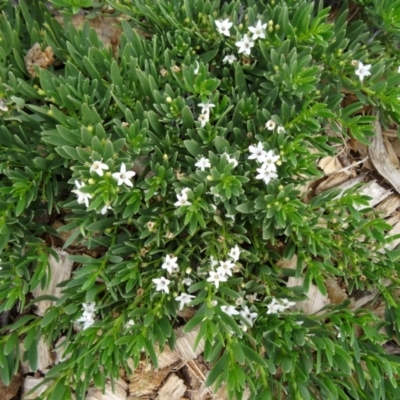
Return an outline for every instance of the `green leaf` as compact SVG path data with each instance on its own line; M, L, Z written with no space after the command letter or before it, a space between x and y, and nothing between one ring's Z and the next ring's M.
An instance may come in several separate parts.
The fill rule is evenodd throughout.
M41 322L41 327L45 327L47 326L55 319L59 316L59 311L57 308L53 308L46 312Z
M190 110L191 109L187 106L184 106L182 110L182 114L183 128L187 130L193 128L194 124L194 121L192 113Z
M236 205L236 210L242 213L254 213L255 209L254 206L254 202L252 201L248 201L250 202L246 202L237 206Z
M249 362L255 362L261 366L267 368L267 365L264 359L257 353L252 349L246 345L242 343L241 342L241 346L246 358Z
M4 347L4 351L3 349L5 355L8 355L15 349L19 342L18 341L19 337L17 333L13 333L7 340L5 343Z
M202 153L201 148L197 141L193 140L186 140L182 143L184 143L184 145L190 154L194 157L199 157Z
M229 359L227 350L226 349L224 353L222 356L214 366L207 376L206 380L205 385L208 386L212 385L216 380L228 367L229 363L228 361Z

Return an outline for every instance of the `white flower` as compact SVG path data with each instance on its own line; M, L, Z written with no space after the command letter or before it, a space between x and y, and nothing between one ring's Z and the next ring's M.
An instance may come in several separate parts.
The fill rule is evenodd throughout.
M210 275L207 281L210 282L214 283L215 287L218 288L220 282L226 282L227 280L226 276L218 272L212 271L210 271L209 274Z
M262 23L259 19L256 25L256 26L248 28L251 33L253 33L252 39L255 40L259 38L265 39L265 30L267 26L267 24L262 24Z
M95 312L95 303L93 302L89 303L83 303L82 306L84 310L83 315L93 315Z
M105 205L101 210L101 214L104 215L108 212L107 211L112 209L112 207L108 205Z
M273 120L269 119L271 120L267 121L266 125L265 125L268 130L273 131L275 129L276 125L276 124Z
M184 278L183 280L182 278L182 283L186 286L190 286L193 282L194 281L190 278Z
M238 162L235 157L230 157L230 155L225 152L223 155L225 155L227 159L228 163L232 164L234 169L238 164Z
M187 196L187 193L192 189L188 188L184 188L181 190L181 194Z
M129 319L126 324L125 327L128 328L129 328L135 325L135 323L133 319Z
M165 269L171 274L176 271L179 270L179 266L177 262L177 257L172 257L169 255L167 255L161 267L163 269Z
M5 104L3 99L0 99L0 110L4 112L7 112L8 111L8 107Z
M210 262L211 268L213 268L219 264L220 263L216 260L215 260L213 256L210 256Z
M210 303L211 306L213 307L217 306L218 302L217 300L212 300Z
M203 157L201 157L195 164L195 166L199 168L199 169L203 171L207 168L209 168L211 167L211 163L210 162L207 158Z
M116 173L111 174L117 181L118 179L117 185L119 186L123 184L125 184L128 186L132 187L133 185L129 178L131 178L137 174L133 171L126 171L126 167L124 163L122 163L120 168L120 172Z
M251 51L251 49L254 45L254 41L253 41L249 38L247 34L245 34L240 41L236 42L235 45L240 48L238 50L239 53L243 53L247 55L250 55Z
M225 313L231 316L238 315L239 315L239 313L235 308L234 306L229 306L223 305L222 307L221 305L221 310Z
M268 309L267 314L273 314L283 312L288 308L296 304L295 302L292 302L287 299L281 299L279 302L276 298L272 298L272 302L268 305Z
M228 20L230 19L226 19L222 21L220 20L216 20L215 23L217 27L218 32L226 36L230 36L230 32L229 31L233 24L233 23Z
M92 315L88 316L83 315L76 321L79 322L83 322L84 324L82 328L82 329L86 329L92 325L95 321Z
M279 160L280 156L279 155L275 155L274 151L270 150L268 152L264 152L264 154L258 158L262 161L262 162L266 169L268 169L271 171L275 172L276 171L275 162Z
M204 102L206 103L199 103L198 106L201 107L202 107L201 113L204 114L209 114L211 108L215 107L215 104L208 102Z
M198 120L200 123L201 128L205 127L206 123L208 122L210 118L209 113L203 113L205 114L200 114L198 118Z
M257 301L257 293L252 294L246 295L246 300L247 298L248 302L253 303L256 301Z
M363 81L364 77L372 75L371 74L370 70L371 68L371 64L365 65L360 61L359 63L358 61L358 67L356 71L355 72L356 75L359 76L361 82Z
M182 310L184 306L192 300L192 299L196 297L194 295L190 295L185 293L181 293L179 296L175 297L175 300L180 302L179 309L180 310Z
M83 303L82 306L84 310L82 316L76 321L79 322L83 322L84 324L82 329L85 329L91 326L95 321L95 304L96 303L93 302L89 303Z
M90 172L96 172L99 176L103 176L104 173L103 170L107 170L109 169L108 165L99 161L94 161L91 167L90 168Z
M218 263L221 265L217 268L217 272L218 272L222 275L227 276L225 275L232 276L232 270L235 266L235 264L230 260L226 260L228 261L221 261Z
M248 307L249 306L245 306L243 310L240 311L240 315L248 321L251 326L253 325L254 321L258 314L256 313L258 312L251 312Z
M191 202L188 201L186 193L181 192L183 193L181 194L177 194L177 202L174 203L174 206L178 207L182 206L186 206L191 205Z
M234 261L238 261L240 256L240 250L237 244L236 246L232 248L228 254L228 257L232 258Z
M222 59L223 63L227 63L231 64L236 61L237 61L237 59L235 55L233 54L229 55L227 55Z
M259 172L259 173L256 177L256 179L259 179L264 180L265 184L271 183L270 182L271 180L278 177L278 176L275 172L268 169L268 165L264 164L263 164L261 168L257 168L257 172Z
M77 197L77 201L79 204L83 204L83 202L86 206L87 208L89 205L89 199L92 199L92 195L91 194L82 192L81 189L86 186L85 185L84 183L80 183L76 180L75 179L75 184L77 188L77 189L72 190L73 193L77 194L78 198Z
M280 125L279 125L277 129L277 133L284 133L286 132L284 127Z
M195 60L196 66L194 70L194 74L197 75L199 72L199 67L200 67L198 62L199 61Z
M265 154L266 156L266 152L263 147L263 143L262 142L258 142L257 146L250 145L249 147L249 151L251 154L248 158L249 160L254 159L261 163L263 162L263 158Z
M169 289L168 285L170 284L170 280L167 279L163 277L159 278L152 279L156 286L155 289L157 291L162 291L168 294L169 293Z

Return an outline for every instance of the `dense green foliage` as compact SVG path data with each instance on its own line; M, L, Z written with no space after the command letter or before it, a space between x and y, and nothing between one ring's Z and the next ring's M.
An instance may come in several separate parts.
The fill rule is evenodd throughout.
M82 400L91 381L102 388L106 377L119 377L119 369L132 357L136 365L143 349L156 365L155 343L174 345L174 328L183 324L178 315L180 304L197 307L197 313L185 326L186 331L200 325L199 338L205 339L205 358L213 367L206 384L218 386L226 381L230 397L240 399L246 385L256 399L397 399L400 358L384 353L381 345L394 335L400 340L400 307L396 295L399 252L386 250L388 225L369 208L368 198L354 191L329 190L308 198L302 189L306 183L323 175L315 165L320 157L337 154L337 145L350 137L368 144L376 114L384 125L400 120L400 60L393 50L397 45L399 7L392 10L394 25L387 17L391 2L365 2L359 12L367 22L354 18L348 23L347 2L331 20L328 7L309 0L242 1L166 0L107 0L117 15L124 14L119 48L105 48L88 23L80 31L70 25L63 28L40 1L20 1L18 7L5 2L0 23L0 89L2 100L0 135L0 312L16 307L24 316L3 329L0 346L0 375L8 383L22 357L35 369L37 364L37 341L43 336L50 345L63 336L67 337L66 359L48 372L45 380L51 384L42 398L70 399L72 391ZM364 309L354 311L346 304L329 308L325 314L308 316L283 304L301 301L312 283L325 293L325 280L339 276L350 290L378 289L387 305L386 322ZM42 318L35 314L31 291L49 282L48 257L54 253L47 237L59 235L44 219L64 221L63 231L73 232L63 247L81 250L69 257L77 264L71 279L62 283L63 294ZM34 67L37 77L29 76L23 57L34 44L51 47L56 61L45 68ZM274 160L277 177L263 181L250 148L259 144ZM237 54L249 29L259 22L267 25L249 53ZM230 260L235 265L218 285L211 273L214 261ZM69 6L67 13L91 5L92 1L52 0L53 6ZM297 270L282 269L277 262L297 255ZM373 66L361 81L353 60ZM290 288L285 285L289 276L304 277L304 286ZM215 21L233 21L227 36L220 33ZM90 302L96 306L83 330L79 320L84 321ZM344 93L356 94L350 106L343 104ZM225 313L220 306L234 306L237 313ZM373 115L363 115L363 106L372 106ZM282 306L280 312L271 312L276 301ZM187 291L189 301L175 300ZM170 270L166 266L167 258L175 260ZM369 30L376 27L381 30L371 37ZM97 258L84 252L97 250ZM23 340L23 352L18 348L18 340ZM233 53L236 62L225 59ZM168 290L161 290L165 278Z

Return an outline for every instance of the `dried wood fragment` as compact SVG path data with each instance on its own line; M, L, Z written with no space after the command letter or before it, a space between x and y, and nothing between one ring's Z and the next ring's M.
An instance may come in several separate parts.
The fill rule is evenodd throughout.
M58 262L50 253L49 257L50 279L48 287L44 289L41 289L40 286L36 287L32 293L34 297L38 297L44 295L50 295L60 297L62 288L57 287L58 284L70 278L72 270L73 262L69 260L68 253L60 249L54 248L52 249L58 254L59 260ZM37 308L36 313L41 316L43 316L47 310L52 304L54 302L47 300L43 300L36 303Z
M400 171L397 164L393 163L385 145L383 138L381 126L378 118L374 123L374 129L375 135L372 140L370 146L368 150L370 158L378 173L390 183L396 192L400 194Z
M141 396L150 395L157 391L160 386L170 372L170 368L166 368L156 371L148 364L144 362L140 362L138 368L134 372L134 374L130 377L130 381L128 386L130 395L140 398Z
M324 312L319 312L322 308L330 303L328 296L324 296L319 290L317 286L311 283L309 289L306 294L309 299L302 301L296 303L295 308L299 310L303 310L305 315L320 314ZM303 286L304 279L302 278L289 277L287 284L288 287Z
M385 221L394 227L389 231L388 235L389 237L395 235L400 234L400 213L395 213L392 217ZM395 249L396 247L400 245L400 240L399 238L394 240L385 246L386 249L391 250Z
M316 187L315 192L317 194L332 188L337 187L345 182L349 180L349 174L347 173L342 172L342 173L335 174L330 176L326 179L324 180Z
M33 66L37 66L41 68L46 68L50 65L54 63L54 56L52 48L48 46L42 51L39 43L35 43L30 50L29 50L24 58L26 68L28 72L32 77L36 77L36 72Z
M368 196L372 198L369 201L369 207L373 207L380 203L392 194L391 190L386 189L380 185L374 180L369 182L360 189L360 194ZM359 209L367 207L365 206L356 206Z
M40 386L34 391L30 393L31 390L37 385L42 382L44 378L37 378L30 376L26 376L25 380L24 380L22 396L21 395L21 400L35 400L47 389L48 385L49 384L44 384Z
M52 354L49 348L49 347L43 338L44 337L41 337L38 342L38 355L37 370L42 372L46 371L54 364L54 360L52 356ZM33 372L37 372L35 371L30 371Z
M180 359L184 362L194 359L204 351L204 340L200 340L200 341L196 349L193 348L197 336L199 332L199 327L187 333L183 333L183 328L181 328L176 331L177 340L176 341L176 350L179 355Z
M171 374L166 381L159 391L156 400L170 400L175 399L179 400L183 396L187 389L186 385L185 385L183 380L179 378L176 374Z
M385 218L389 217L392 214L399 208L400 208L400 196L396 193L392 193L392 194L384 199L375 209L376 211L381 212L383 213L382 217Z
M105 389L105 394L99 389L90 388L87 393L86 400L127 400L127 394L128 384L122 379L118 379L120 380L114 381L114 392L111 382L107 382Z

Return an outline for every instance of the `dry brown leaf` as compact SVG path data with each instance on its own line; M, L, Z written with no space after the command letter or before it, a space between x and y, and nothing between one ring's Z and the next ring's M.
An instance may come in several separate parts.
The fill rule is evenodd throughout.
M325 284L328 296L330 303L335 304L341 304L345 301L348 300L348 295L344 289L339 285L336 279L326 279Z
M54 56L52 48L48 46L42 51L39 43L35 43L30 50L29 50L24 58L26 68L28 72L32 77L36 77L36 73L33 66L37 66L41 68L46 68L50 65L54 63Z
M381 126L379 120L375 120L374 127L375 135L372 140L369 149L369 154L370 158L378 173L390 183L397 193L400 193L400 171L397 165L391 161L383 140L382 131Z
M325 156L327 157L323 157L319 162L318 165L323 171L325 175L329 175L343 168L342 164L340 162L337 157Z

